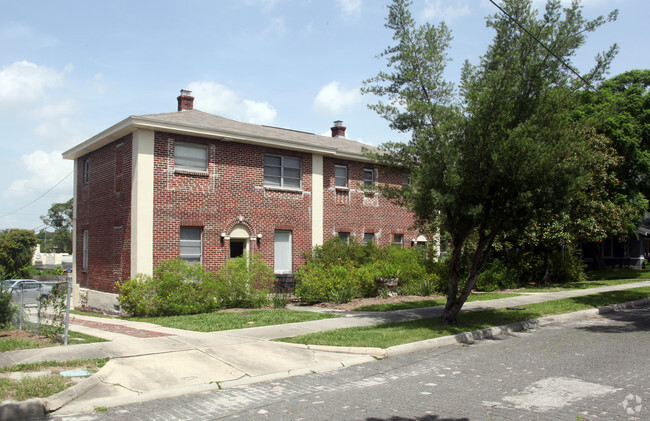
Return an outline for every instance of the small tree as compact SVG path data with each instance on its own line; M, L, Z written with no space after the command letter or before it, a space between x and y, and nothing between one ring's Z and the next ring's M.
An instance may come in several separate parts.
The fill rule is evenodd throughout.
M471 292L497 241L517 241L534 222L548 222L548 216L567 211L585 179L590 178L589 169L583 164L588 152L584 128L570 117L577 100L574 92L582 84L558 59L568 62L585 40L585 34L616 17L616 13L590 21L583 18L579 1L563 10L559 1L548 1L544 15L540 19L530 0L505 0L503 7L512 19L500 14L488 17L487 25L497 31L492 43L476 67L465 62L458 96L452 84L443 79L451 33L445 24L416 26L408 8L411 3L405 0L394 0L390 6L386 26L394 32L395 44L382 53L393 72L382 72L365 83L364 92L388 98L388 103L379 103L370 107L390 122L391 128L412 134L409 143L388 143L383 146L391 153L373 156L381 163L409 169L414 187L400 192L421 225L442 230L451 239L447 301L442 318L443 323L455 323L457 315ZM586 77L593 81L598 81L618 49L615 45L598 57L596 66ZM557 58L521 29L517 21L552 51Z
M47 215L41 216L41 220L55 232L49 232L43 229L38 235L39 241L41 245L41 249L45 252L55 251L63 253L72 253L72 227L73 199L63 203L54 203L48 211Z
M2 279L21 278L26 276L29 270L35 247L38 241L35 235L32 231L23 229L10 229L0 233L0 273Z

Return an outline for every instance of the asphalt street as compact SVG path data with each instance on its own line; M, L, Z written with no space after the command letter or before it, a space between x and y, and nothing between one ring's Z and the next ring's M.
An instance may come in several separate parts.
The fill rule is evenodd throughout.
M51 420L219 420L234 419L259 420L552 420L650 420L650 307L646 306L487 340L468 345L456 345L394 357L323 373L312 374L233 388L104 409L100 408L91 413L63 416L50 416Z

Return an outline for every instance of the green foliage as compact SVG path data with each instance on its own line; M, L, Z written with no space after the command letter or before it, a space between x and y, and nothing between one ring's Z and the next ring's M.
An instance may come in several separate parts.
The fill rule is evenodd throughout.
M7 289L3 287L0 287L0 328L5 327L11 323L13 316L16 310L12 298L12 293Z
M55 341L63 342L63 335L65 327L65 317L67 298L67 283L58 283L53 285L50 294L40 300L39 309L39 318L41 322L39 326L39 333Z
M122 308L128 313L138 316L161 316L191 314L213 311L219 307L214 295L216 285L212 274L199 264L193 264L181 259L172 259L163 262L154 272L154 276L139 274L121 284L117 283L116 288L119 292L118 300Z
M480 291L490 292L496 290L515 288L519 285L519 278L520 274L516 267L514 268L508 265L503 261L499 259L495 259L488 264L483 272L479 276L476 285L476 289Z
M316 246L312 252L307 255L307 263L298 270L295 295L305 302L347 302L355 298L375 296L379 293L388 294L387 288L380 291L376 279L381 278L388 279L395 278L399 279L397 289L407 290L414 294L431 290L430 284L438 279L426 272L426 256L416 249L399 247L394 245L384 248L380 248L373 245L363 245L353 241L347 244L336 237L327 241L321 246Z
M571 199L582 193L585 180L592 178L591 170L602 165L584 165L593 158L583 122L571 118L578 101L575 92L582 83L514 22L519 23L567 63L585 42L587 34L616 17L616 12L587 21L578 0L565 8L557 1L548 1L543 16L539 16L529 0L504 0L503 7L513 20L500 13L487 18L487 26L495 30L494 40L477 66L465 62L458 91L443 77L451 35L445 24L417 26L409 10L410 1L394 0L390 6L386 25L393 33L394 44L382 52L389 69L366 81L363 91L388 99L370 107L390 122L391 128L412 134L409 143L390 143L382 146L390 153L370 154L372 158L386 165L408 171L413 181L411 187L400 192L387 190L413 211L419 224L432 229L437 228L450 236L448 301L442 320L452 324L484 268L497 241L517 241L533 223L548 223L551 216L567 212L572 204ZM585 76L593 82L601 79L617 50L615 45L597 57L594 69ZM608 156L609 151L594 158Z
M45 252L72 253L72 227L73 199L63 203L54 203L48 211L47 215L41 217L42 222L54 230L54 232L49 232L45 230L41 230L37 235L41 247L41 251Z
M36 237L32 231L23 229L11 229L0 233L0 276L3 279L15 279L24 278L28 273L34 249L38 241Z
M221 306L227 308L234 308L239 307L243 308L256 307L260 307L268 303L268 295L275 280L273 271L262 259L259 255L253 254L248 257L241 257L228 260L223 266L216 276L216 297Z
M119 292L118 301L123 309L128 313L135 316L160 316L183 315L211 312L222 308L243 307L259 307L267 303L269 290L275 279L272 271L258 256L254 255L249 258L239 258L228 260L216 275L208 271L199 263L190 263L181 259L173 259L165 261L155 270L153 276L139 274L121 284L116 283L116 288Z

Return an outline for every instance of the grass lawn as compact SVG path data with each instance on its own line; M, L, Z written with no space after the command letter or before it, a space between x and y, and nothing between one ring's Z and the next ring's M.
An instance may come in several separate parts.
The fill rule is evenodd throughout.
M304 344L321 345L386 348L391 346L461 333L516 322L533 319L545 316L570 312L650 297L650 287L643 287L628 290L614 291L535 304L527 305L525 310L519 310L515 311L502 309L465 313L461 313L458 318L458 324L454 326L443 326L438 318L370 326L334 330L279 339L279 341Z
M523 288L516 289L516 292L555 292L565 290L586 289L607 286L626 284L648 280L650 277L645 274L636 278L616 278L594 279L578 282L533 285Z
M5 329L0 331L0 352L16 350L49 347L62 345L62 343L54 341L46 337L35 334L28 331L21 331L14 329ZM107 340L93 336L73 331L69 331L68 343L71 345L75 344L99 342L104 342Z
M445 305L446 301L446 298L440 298L436 299L407 302L403 302L380 304L376 304L358 307L353 310L355 311L390 311L428 307ZM517 293L511 293L491 292L489 293L478 293L470 295L467 301L481 301L512 297L522 295Z
M69 377L60 376L60 371L77 370L86 370L92 373L96 372L107 363L108 358L103 359L76 360L64 362L55 362L51 361L27 364L21 364L0 368L0 401L21 401L32 398L45 398L68 388L77 383Z
M146 322L168 327L203 332L210 332L234 329L283 324L339 317L335 315L304 311L297 311L282 309L244 309L240 310L180 316L156 317L131 317L127 320Z

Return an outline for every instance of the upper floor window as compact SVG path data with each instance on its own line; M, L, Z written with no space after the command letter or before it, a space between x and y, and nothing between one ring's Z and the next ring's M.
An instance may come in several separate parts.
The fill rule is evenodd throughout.
M335 165L335 187L339 187L346 188L348 187L348 170L347 166L341 165Z
M364 169L363 172L363 178L364 186L372 186L374 183L374 170L372 169Z
M83 161L83 183L88 183L89 179L89 160L87 159Z
M208 157L208 150L207 145L177 142L174 148L174 168L179 169L197 171L207 171Z
M401 179L402 185L403 187L407 187L411 185L412 182L409 174L401 174Z
M264 155L264 185L268 186L272 186L292 188L301 188L301 158L273 155Z

